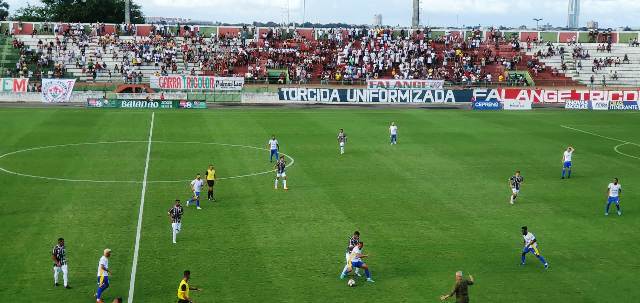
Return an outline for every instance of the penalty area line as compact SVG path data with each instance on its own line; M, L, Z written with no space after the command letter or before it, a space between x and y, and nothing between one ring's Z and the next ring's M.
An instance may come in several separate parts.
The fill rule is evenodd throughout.
M145 165L142 183L138 220L137 224L133 258L131 271L129 291L127 302L132 303L134 297L135 283L139 251L139 247L140 241L144 206L147 183L148 172L151 152L154 123L155 116L155 112L152 112L151 120L150 124Z
M621 155L640 160L640 157L632 155L627 154L620 151L619 152L619 148L625 145L631 145L640 146L640 144L611 137L606 136L591 132L564 125L560 125L560 127L591 135L594 136L618 142L620 143L613 148L615 152Z

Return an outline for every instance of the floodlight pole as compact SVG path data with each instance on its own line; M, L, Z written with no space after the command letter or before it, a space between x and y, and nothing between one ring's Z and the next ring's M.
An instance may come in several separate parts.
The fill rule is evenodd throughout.
M539 32L540 28L539 25L539 21L541 21L544 19L540 18L535 18L532 20L536 21L536 28Z
M130 0L125 0L125 24L129 24L131 23L130 14Z

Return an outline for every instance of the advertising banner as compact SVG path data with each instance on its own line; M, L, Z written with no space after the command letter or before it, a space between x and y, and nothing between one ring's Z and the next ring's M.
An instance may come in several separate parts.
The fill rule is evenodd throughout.
M207 106L206 102L198 101L174 100L133 100L99 99L89 98L87 100L86 107L91 108L112 108L135 109L206 109Z
M203 76L193 76L174 75L170 76L150 76L150 84L151 88L165 90L195 90L212 91L216 90L229 91L238 91L242 90L244 83L244 78L240 77L225 77Z
M411 90L436 89L440 90L444 88L444 80L407 80L385 79L371 79L367 81L367 89L409 89Z
M26 93L28 89L28 85L29 79L27 78L3 78L2 77L1 82L0 92L13 93Z
M71 96L76 79L50 79L46 78L42 80L42 101L46 103L59 103L68 102Z
M494 100L502 102L511 100L514 101L525 101L535 103L565 103L569 101L640 101L640 91L633 90L619 91L593 90L548 90L518 89L507 88L505 89L474 89L474 98L481 101L490 100Z
M528 101L523 101L507 100L503 102L503 109L506 110L531 110L532 108L532 102Z
M609 110L609 101L591 101L592 110Z
M475 110L501 110L502 108L501 103L497 101L477 101L472 103L472 108Z
M565 109L578 110L587 110L592 109L591 102L589 101L577 101L569 100L565 102Z
M636 101L610 101L609 104L609 110L614 110L618 111L620 110L624 111L629 110L637 111L639 109L638 106L638 102Z
M346 102L369 103L444 103L471 102L472 90L415 90L359 89L340 89L318 88L279 88L278 95L280 101L297 101L320 102Z
M115 96L116 99L129 100L145 100L149 98L156 100L160 99L169 100L182 100L188 98L188 94L185 92L169 92L165 93L116 93Z

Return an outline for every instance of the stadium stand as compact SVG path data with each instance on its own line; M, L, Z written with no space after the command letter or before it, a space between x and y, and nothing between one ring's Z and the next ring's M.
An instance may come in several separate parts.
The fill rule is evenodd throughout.
M23 76L33 78L66 76L89 82L148 83L151 76L176 74L197 75L244 76L248 83L318 83L361 84L367 78L427 79L443 79L453 84L468 86L483 85L552 85L565 86L588 85L593 74L596 83L602 83L602 75L607 85L635 85L640 57L640 48L629 45L614 43L611 52L597 52L598 43L581 43L585 39L581 33L556 33L551 39L548 32L502 32L493 28L486 30L433 30L429 28L415 31L400 28L314 29L136 25L132 26L100 24L54 24L24 23L18 27L13 23L11 38L5 37L1 64L5 68L4 75ZM570 56L576 47L588 52L592 59L604 60L602 64ZM558 43L565 38L569 43ZM612 59L614 63L608 64L607 59Z
M635 87L639 86L640 64L640 48L636 42L611 44L603 43L548 43L533 50L530 54L538 58L547 65L583 84L591 86L618 86Z

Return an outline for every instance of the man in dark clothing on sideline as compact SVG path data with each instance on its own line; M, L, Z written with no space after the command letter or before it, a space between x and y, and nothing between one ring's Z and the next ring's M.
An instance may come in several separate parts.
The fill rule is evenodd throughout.
M469 279L464 279L462 271L456 272L456 282L451 293L442 296L439 298L443 301L455 295L457 303L470 303L469 299L468 286L474 284L473 276L469 275Z

